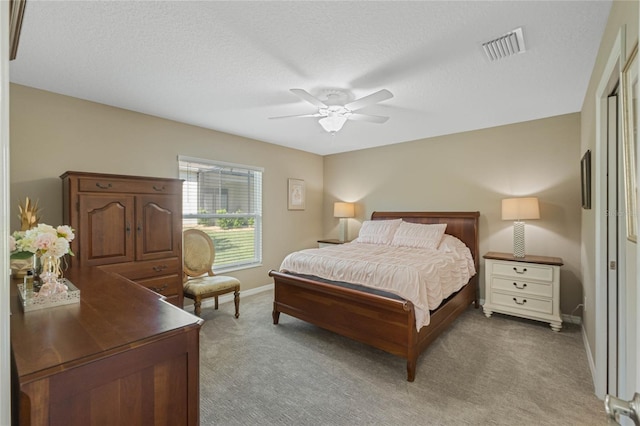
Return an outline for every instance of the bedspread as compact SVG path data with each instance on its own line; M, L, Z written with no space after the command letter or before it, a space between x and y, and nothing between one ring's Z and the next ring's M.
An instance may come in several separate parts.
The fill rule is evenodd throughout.
M355 243L348 243L316 249L308 249L289 254L282 263L280 270L295 273L311 275L334 281L341 281L379 289L395 294L413 303L416 315L416 326L418 330L430 322L429 311L438 307L443 300L463 287L476 272L473 259L468 248L454 250L422 249L373 244Z

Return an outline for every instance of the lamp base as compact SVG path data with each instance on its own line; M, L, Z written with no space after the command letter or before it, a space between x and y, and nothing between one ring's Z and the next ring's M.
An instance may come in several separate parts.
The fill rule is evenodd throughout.
M342 242L346 242L348 239L348 235L347 218L340 218L339 227L339 241Z
M513 248L513 255L517 258L521 258L525 257L525 223L521 221L514 221Z

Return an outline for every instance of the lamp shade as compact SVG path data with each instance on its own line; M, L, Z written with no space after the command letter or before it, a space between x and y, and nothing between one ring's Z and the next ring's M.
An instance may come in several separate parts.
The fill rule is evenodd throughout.
M334 217L339 218L349 218L354 217L355 213L354 204L345 202L334 202Z
M511 198L502 200L502 220L515 220L515 221L531 219L540 219L538 198L534 197L526 197L524 198Z

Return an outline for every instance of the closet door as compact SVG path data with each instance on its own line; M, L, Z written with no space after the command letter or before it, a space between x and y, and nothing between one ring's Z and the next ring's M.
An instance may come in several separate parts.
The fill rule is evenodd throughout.
M150 260L177 256L181 256L181 229L182 213L181 198L174 195L145 195L136 195L136 260Z
M75 253L79 258L81 264L93 266L121 262L133 261L135 257L134 246L134 219L135 197L130 195L92 194L80 194L78 198L79 228L77 232L80 244L79 253Z

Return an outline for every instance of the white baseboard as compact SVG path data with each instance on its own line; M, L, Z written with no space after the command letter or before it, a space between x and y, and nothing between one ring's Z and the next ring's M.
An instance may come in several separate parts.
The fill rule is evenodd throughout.
M275 289L274 288L274 284L272 283L247 290L240 290L240 296L248 296ZM231 302L233 301L233 293L229 293L221 296L218 298L219 304ZM215 307L215 302L214 298L209 298L203 300L201 304L201 308L210 307ZM188 305L184 306L185 310L192 312L194 311L193 304ZM185 302L191 299L185 298Z
M581 329L583 341L585 348L586 353L591 374L592 378L592 382L594 387L594 391L595 393L596 381L596 369L594 360L592 356L592 353L590 349L589 342L583 325Z
M580 325L582 324L582 318L579 316L575 316L566 314L562 314L561 317L563 321L568 323Z

